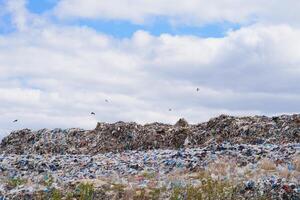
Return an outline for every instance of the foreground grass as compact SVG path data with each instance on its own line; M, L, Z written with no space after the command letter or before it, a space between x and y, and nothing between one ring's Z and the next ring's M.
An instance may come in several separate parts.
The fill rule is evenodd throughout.
M77 185L73 191L62 195L63 193L57 189L53 189L51 195L44 199L59 200L71 200L75 199L80 200L95 200L100 198L111 199L134 200L158 200L162 199L179 200L227 200L244 199L242 194L240 192L240 185L231 182L227 180L215 180L210 176L204 173L199 173L198 178L202 184L196 185L189 184L182 186L178 185L168 189L166 187L156 188L138 188L126 189L126 185L118 184L112 184L110 188L100 189L95 188L93 184L89 183L81 183ZM264 200L271 199L266 196L255 193L251 199ZM99 196L100 193L103 196Z

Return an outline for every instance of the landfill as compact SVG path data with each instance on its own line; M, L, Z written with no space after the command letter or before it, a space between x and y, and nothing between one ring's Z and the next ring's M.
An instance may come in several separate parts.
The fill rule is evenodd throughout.
M27 129L14 131L2 140L0 147L0 199L120 199L287 199L300 200L300 114L269 117L264 116L238 117L223 115L212 119L207 122L196 124L189 124L185 119L181 119L174 125L158 123L154 123L142 125L135 123L118 122L111 124L99 122L94 130L85 130L76 128L68 129L45 129L34 131Z

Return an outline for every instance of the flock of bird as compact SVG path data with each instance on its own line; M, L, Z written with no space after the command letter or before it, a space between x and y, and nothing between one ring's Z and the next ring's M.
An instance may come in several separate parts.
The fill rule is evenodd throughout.
M18 119L16 119L12 122L14 123L18 122ZM96 115L96 113L94 112L89 113L92 115ZM109 102L108 99L105 99L105 102L108 103ZM198 88L195 90L198 92L201 90ZM173 111L171 110L173 109L169 108L169 112Z

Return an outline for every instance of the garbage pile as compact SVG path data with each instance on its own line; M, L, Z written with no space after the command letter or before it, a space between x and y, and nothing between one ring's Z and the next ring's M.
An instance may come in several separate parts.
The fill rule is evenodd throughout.
M141 125L133 122L129 123L119 122L111 124L99 122L94 130L85 130L77 128L67 129L45 129L34 131L27 129L12 132L9 136L3 139L0 145L0 200L24 199L144 199L285 199L300 200L300 114L295 115L283 115L275 117L256 116L252 117L236 117L224 115L214 118L205 123L191 124L181 118L175 125L156 123Z
M22 194L32 194L37 191L48 193L53 188L65 189L79 180L104 181L106 185L114 185L118 184L127 189L140 188L165 188L170 192L177 187L184 187L189 184L199 185L201 181L201 177L193 177L194 174L199 176L199 172L209 172L211 176L216 180L229 180L242 184L240 193L248 191L263 193L267 190L268 194L272 191L275 195L296 196L300 195L300 144L289 144L280 146L271 144L265 145L242 145L225 143L214 146L210 146L203 148L189 148L177 150L126 151L118 153L109 153L93 155L38 155L34 154L30 155L0 155L0 161L1 165L0 170L0 194L6 197L13 197ZM13 185L8 180L17 180L21 183Z
M0 153L29 154L91 154L91 155L108 152L119 152L127 150L173 149L188 147L192 148L206 146L210 144L228 142L237 144L261 144L265 143L282 144L293 142L300 143L300 114L294 115L284 115L270 118L265 116L245 117L237 117L222 115L207 122L194 125L189 125L184 119L180 119L175 125L171 125L159 123L154 123L142 125L132 122L131 123L119 122L111 124L103 123L98 123L94 130L72 129L57 129L51 130L45 129L34 131L26 129L13 132L8 136L2 140L0 147Z

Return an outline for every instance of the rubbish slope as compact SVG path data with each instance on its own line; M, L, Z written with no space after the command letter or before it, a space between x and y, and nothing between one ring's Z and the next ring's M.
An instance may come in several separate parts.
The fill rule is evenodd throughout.
M180 119L175 125L170 125L159 123L155 123L142 125L132 122L131 123L119 122L112 124L102 123L98 123L94 130L72 129L56 129L52 130L44 129L37 131L33 131L26 129L13 132L1 142L0 152L14 154L89 154L93 155L98 153L113 152L119 152L127 150L169 149L176 149L186 147L200 147L214 143L231 142L229 143L261 144L265 143L282 144L293 142L299 143L300 139L300 114L295 115L284 115L270 118L265 116L245 117L237 117L222 115L207 122L194 125L189 125L184 119Z

